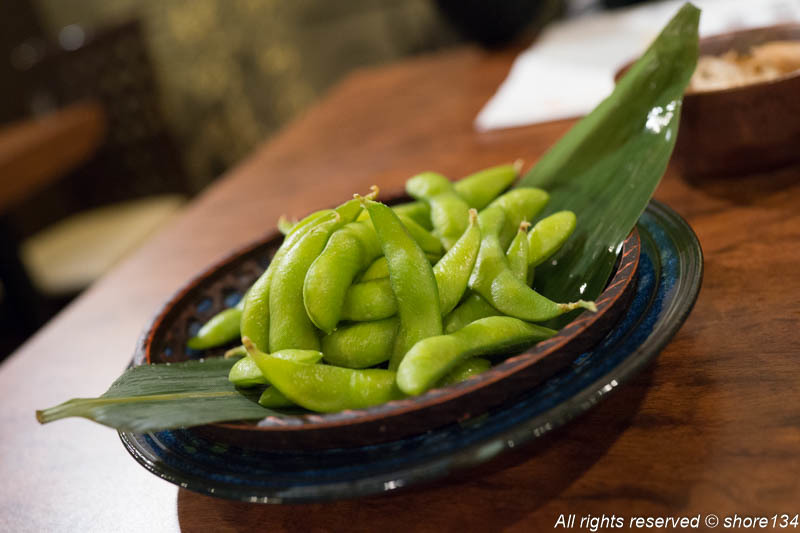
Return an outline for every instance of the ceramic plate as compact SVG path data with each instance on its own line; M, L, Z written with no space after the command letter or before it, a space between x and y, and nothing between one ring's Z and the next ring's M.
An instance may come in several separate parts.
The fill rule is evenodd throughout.
M308 502L357 497L393 490L444 477L456 470L483 463L517 445L538 438L585 412L648 364L680 328L696 300L702 277L702 253L696 237L684 219L661 203L651 202L638 224L641 241L641 254L633 297L619 322L597 345L574 358L567 367L522 396L494 408L483 416L433 429L422 434L370 445L320 450L305 449L265 450L248 449L204 437L192 430L174 430L144 434L120 433L122 442L135 459L153 473L177 485L198 492L243 501L269 503Z

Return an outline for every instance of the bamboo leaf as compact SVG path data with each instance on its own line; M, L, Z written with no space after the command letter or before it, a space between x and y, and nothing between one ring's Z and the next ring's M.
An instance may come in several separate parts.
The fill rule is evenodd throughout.
M555 257L536 269L536 289L550 298L559 301L597 298L607 282L622 243L646 207L665 170L676 140L683 93L697 63L699 10L688 2L678 12L644 54L618 83L613 93L562 137L521 180L520 185L545 188L550 194L550 201L543 216L565 209L575 212L578 220L574 234Z
M98 398L83 398L73 399L54 407L35 412L39 422L46 423L68 417L83 417L120 430L136 432L144 432L206 424L223 421L257 419L276 413L257 404L260 391L239 391L228 380L228 373L236 359L211 358L205 360L171 364L144 365L130 368L112 384L108 391Z

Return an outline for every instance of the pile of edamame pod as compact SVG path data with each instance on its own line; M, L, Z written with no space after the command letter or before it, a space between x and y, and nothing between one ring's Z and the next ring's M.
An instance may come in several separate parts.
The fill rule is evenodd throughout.
M577 220L572 212L562 211L532 223L548 201L548 194L541 189L518 187L505 192L519 175L520 164L491 167L454 182L435 172L425 172L408 179L405 191L416 201L390 207L377 201L377 188L364 197L357 195L335 208L318 211L293 224L281 219L279 227L286 237L265 272L252 285L239 304L212 317L187 344L196 351L222 345L241 337L242 346L229 350L225 357L241 357L230 370L229 380L239 387L263 387L259 403L270 408L297 406L321 413L369 407L464 380L489 369L493 356L514 353L557 333L538 324L577 308L596 310L593 302L555 303L531 289L535 268L557 251L573 231Z

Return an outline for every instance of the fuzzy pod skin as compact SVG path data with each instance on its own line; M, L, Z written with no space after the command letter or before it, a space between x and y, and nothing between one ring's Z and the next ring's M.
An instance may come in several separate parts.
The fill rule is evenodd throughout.
M367 322L357 322L343 326L332 333L322 337L321 342L325 361L332 365L349 368L366 368L378 365L388 360L392 351L399 324L398 317L391 317L386 319Z
M454 189L467 203L471 207L479 210L485 207L512 184L519 176L523 161L518 160L512 164L499 165L482 170L464 177L453 184Z
M437 284L432 269L424 252L408 233L395 213L388 206L369 200L365 200L365 206L369 213L388 263L390 284L396 300L400 324L390 360L389 369L396 369L409 348L419 340L442 332L442 322Z
M445 316L443 324L445 333L449 334L454 332L477 320L488 317L501 315L501 313L489 304L483 297L478 294L471 292L459 306Z
M355 321L370 321L383 319L396 315L398 311L397 301L394 295L390 278L386 277L354 284L350 286L345 296L341 316L342 320Z
M246 337L243 341L249 353L270 383L287 398L294 403L309 410L326 413L352 409L360 409L382 404L403 397L395 382L396 373L388 370L376 369L356 370L327 365L300 363L283 359L274 354L266 354L257 349Z
M461 382L474 376L483 373L491 367L491 362L487 359L475 357L466 360L455 366L438 384L438 386L446 386Z
M409 395L418 395L428 390L440 381L460 363L474 356L487 355L512 352L526 348L535 343L548 338L555 334L555 330L532 324L511 317L497 316L478 320L451 334L426 338L416 343L408 352L397 370L397 383L400 390Z
M361 275L358 282L364 282L384 278L388 278L388 264L385 257L381 256L374 261ZM433 254L426 251L426 255L431 264L434 265L443 257L439 254Z

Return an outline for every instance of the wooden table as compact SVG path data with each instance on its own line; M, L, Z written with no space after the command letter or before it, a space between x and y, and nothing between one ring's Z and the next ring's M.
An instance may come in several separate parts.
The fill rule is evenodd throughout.
M128 362L138 334L165 298L191 275L273 226L279 214L300 215L378 183L385 189L399 188L408 175L431 167L453 176L519 157L534 161L572 124L568 121L482 134L473 131L472 119L506 74L513 55L465 48L350 75L317 105L214 185L179 219L60 314L0 368L0 530L7 531L365 531L551 531L561 513L622 516L765 515L800 512L800 277L797 265L800 260L800 168L762 176L695 183L669 173L655 194L689 220L705 250L706 276L697 305L684 326L651 367L590 412L537 444L514 451L479 469L413 491L359 500L309 506L258 506L225 501L180 490L145 471L127 455L114 431L79 419L39 427L33 411L71 397L101 394Z

